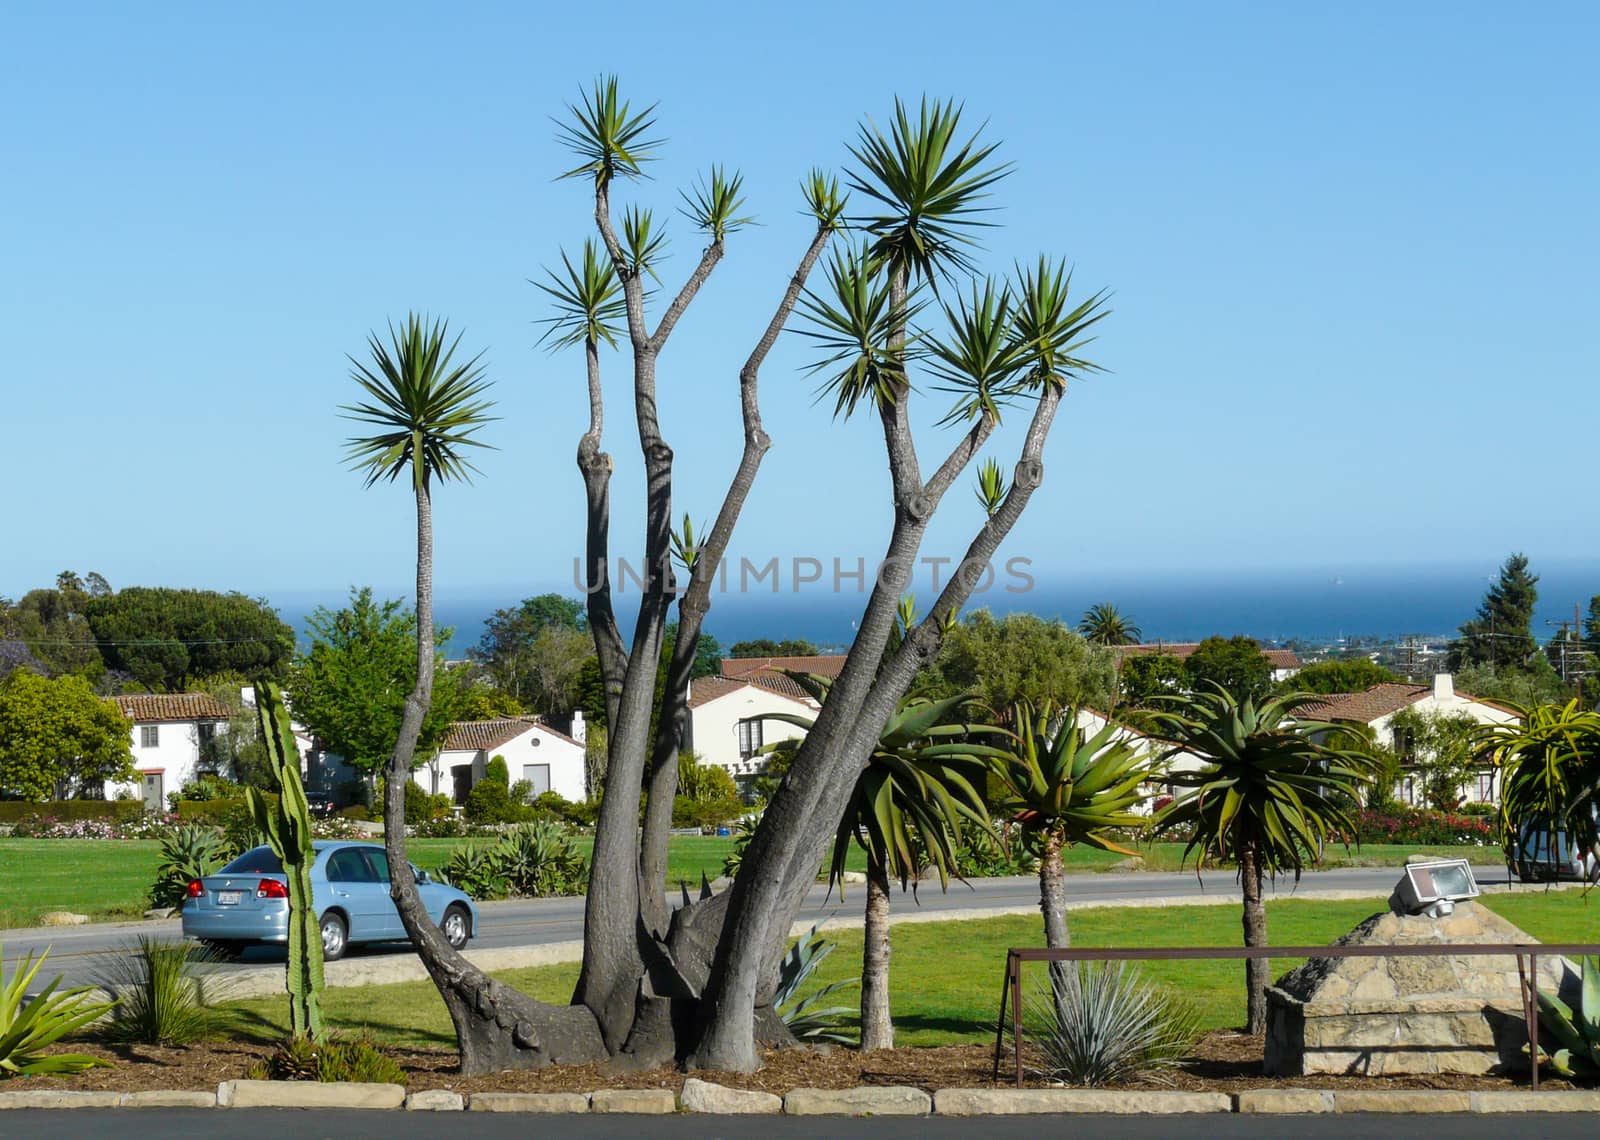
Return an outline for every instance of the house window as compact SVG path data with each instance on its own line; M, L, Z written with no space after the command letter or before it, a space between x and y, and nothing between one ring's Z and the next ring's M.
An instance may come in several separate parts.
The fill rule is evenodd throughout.
M763 743L762 720L743 720L738 723L738 742L741 758L748 759L762 748Z
M1492 802L1494 798L1494 774L1490 772L1480 772L1477 776L1477 801L1482 802Z
M1394 728L1392 732L1393 748L1402 763L1410 763L1413 758L1414 735L1411 730L1404 728Z
M1410 805L1415 805L1415 778L1408 776L1404 778L1402 785L1402 799L1405 804Z
M550 764L525 764L522 768L522 779L531 785L530 798L535 798L550 791Z
M159 746L159 725L146 725L140 727L140 745L144 748L155 748Z

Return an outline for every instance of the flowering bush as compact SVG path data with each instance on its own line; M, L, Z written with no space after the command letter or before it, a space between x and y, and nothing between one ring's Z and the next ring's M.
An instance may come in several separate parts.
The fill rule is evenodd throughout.
M1364 809L1355 814L1356 829L1354 840L1362 844L1381 844L1434 846L1457 845L1496 846L1498 841L1491 820L1478 816L1401 808L1380 810Z
M22 817L13 824L11 835L17 838L121 840L163 839L181 822L176 815L147 815L120 821L93 819L64 820L48 814L35 814Z

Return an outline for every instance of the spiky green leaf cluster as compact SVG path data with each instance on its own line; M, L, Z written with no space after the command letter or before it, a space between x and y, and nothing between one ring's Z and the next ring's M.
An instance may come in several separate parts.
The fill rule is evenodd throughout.
M1013 727L1003 747L994 750L996 776L1004 792L996 809L1021 826L1025 843L1036 851L1047 837L1062 843L1080 843L1123 854L1133 853L1116 841L1117 832L1142 827L1147 820L1132 810L1148 797L1142 787L1152 776L1150 759L1133 748L1128 731L1110 722L1088 738L1078 727L1079 709L1060 708L1048 701L1038 705L1021 700L1012 707Z
M850 416L864 400L874 408L893 405L907 384L907 358L915 353L914 343L897 353L888 347L896 319L892 310L889 284L880 260L863 245L856 249L835 249L823 267L826 290L808 290L800 304L801 313L811 327L798 330L820 346L825 355L807 370L811 373L827 372L819 394L835 396L834 415ZM925 302L914 299L907 305L906 322L917 314Z
M47 949L35 960L31 951L14 964L11 975L0 987L0 1077L62 1075L100 1066L109 1066L109 1062L84 1054L49 1054L45 1050L66 1035L94 1021L112 1009L115 1003L94 1000L92 987L85 986L57 992L62 979L58 974L39 992L30 997L30 987L49 953Z
M623 244L628 261L627 269L630 275L636 278L642 273L648 273L652 279L659 281L655 268L665 251L667 239L663 228L656 226L652 210L631 205L624 210L622 230Z
M932 283L953 270L971 272L970 250L977 244L973 229L990 224L981 219L989 189L1010 172L1010 165L990 162L998 143L979 143L979 131L958 142L962 109L954 103L923 99L916 117L897 98L888 135L869 121L861 125L857 142L850 150L860 167L850 173L851 189L873 199L880 211L851 220L873 237L872 250L894 274Z
M1107 296L1103 290L1068 310L1072 276L1064 261L1054 263L1041 254L1034 268L1017 267L1017 299L1014 311L1012 334L1019 355L1026 364L1021 386L1032 391L1046 382L1061 387L1071 376L1103 371L1100 366L1078 355L1094 338L1085 336L1087 330L1110 313L1104 306Z
M687 511L683 517L681 528L670 533L673 557L686 571L692 572L697 561L700 549L704 542L704 526L701 527L701 533L697 541L693 522Z
M590 174L598 187L607 187L617 175L641 177L643 163L652 160L663 139L648 137L654 126L654 104L634 114L629 103L620 98L616 76L608 76L596 80L591 92L584 93L580 105L568 104L569 122L558 121L558 138L583 160L582 164L558 176L565 179Z
M683 213L695 224L696 228L711 235L714 242L722 242L727 235L754 223L753 216L740 216L737 212L746 201L742 193L743 178L740 173L727 174L721 166L713 165L708 180L698 180L692 191L680 191L685 204Z
M978 500L989 516L993 516L1003 501L1009 489L997 461L991 457L984 460L978 471L978 485L975 493Z
M802 182L802 192L809 212L821 228L832 232L843 224L844 211L850 195L841 191L838 178L819 168L813 168Z
M1582 707L1575 699L1564 706L1542 705L1518 710L1518 719L1507 724L1484 727L1477 743L1491 751L1502 772L1500 818L1502 841L1510 850L1524 825L1535 820L1570 834L1581 847L1591 847L1600 841L1595 813L1600 801L1600 713Z
M390 343L386 346L375 333L369 336L372 365L350 358L353 377L372 401L341 407L347 418L386 429L375 435L349 438L346 459L353 467L366 472L368 487L382 479L392 479L409 470L417 488L432 480L466 479L475 468L462 456L463 448L491 446L473 437L478 428L496 418L487 414L493 403L482 397L489 386L478 356L458 365L452 363L460 336L446 344L447 325L412 313L399 331L390 324Z
M1600 1076L1600 957L1589 956L1582 959L1579 1007L1575 1011L1554 994L1537 991L1540 1027L1557 1047L1553 1053L1546 1050L1542 1040L1540 1052L1556 1073L1566 1078L1593 1079Z
M539 322L548 326L540 341L550 340L553 350L581 344L597 345L602 341L614 348L626 315L626 302L611 261L594 239L585 239L580 264L575 267L563 249L561 254L565 275L547 269L548 282L532 282L553 299L556 314Z
M1297 880L1305 864L1317 860L1327 842L1355 832L1350 810L1371 774L1370 757L1316 742L1335 728L1331 723L1290 718L1295 711L1320 699L1311 693L1292 693L1257 704L1253 697L1242 701L1214 684L1197 694L1168 698L1155 718L1175 745L1173 752L1188 751L1204 761L1199 769L1174 768L1165 775L1171 785L1188 789L1156 816L1156 835L1176 830L1192 834L1183 853L1240 861L1248 850L1254 852L1264 873L1272 875L1291 869Z

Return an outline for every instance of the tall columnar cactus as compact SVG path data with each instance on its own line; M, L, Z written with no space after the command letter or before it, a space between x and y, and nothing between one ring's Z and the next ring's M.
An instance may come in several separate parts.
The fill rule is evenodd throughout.
M326 1034L319 1000L324 983L323 954L320 929L313 903L310 870L314 855L311 817L299 770L299 756L277 686L258 682L255 687L258 723L268 754L278 797L275 806L254 787L247 791L254 817L286 871L289 904L287 988L290 997L291 1033L322 1041Z

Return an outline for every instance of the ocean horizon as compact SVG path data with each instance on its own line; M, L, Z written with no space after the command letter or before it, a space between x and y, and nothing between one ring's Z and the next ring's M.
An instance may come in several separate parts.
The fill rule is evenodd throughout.
M965 611L986 607L997 613L1028 612L1074 624L1086 608L1105 601L1115 605L1140 628L1143 641L1196 641L1212 634L1241 634L1276 643L1294 640L1328 644L1355 637L1447 639L1474 614L1498 567L1423 567L1214 572L1187 575L1107 574L1057 581L1038 580L1027 592L1009 593L1001 582L972 598ZM813 589L714 594L705 629L725 647L749 638L804 638L822 646L848 646L867 596L852 588L842 593ZM437 589L435 601L436 623L454 628L447 655L459 659L482 638L485 620L496 610L516 605L521 598L547 592L578 594L568 583L566 589L538 585L501 591ZM1532 632L1542 642L1600 591L1600 560L1549 564L1542 568ZM266 595L304 640L307 617L319 606L340 608L349 594L302 590ZM629 629L639 596L633 590L616 596L618 619ZM915 595L923 608L936 596L925 581ZM409 591L378 591L380 597L410 597Z

